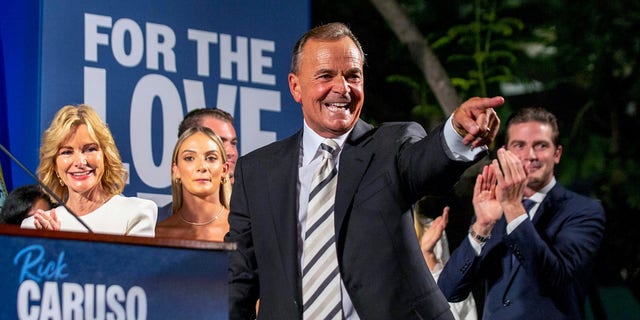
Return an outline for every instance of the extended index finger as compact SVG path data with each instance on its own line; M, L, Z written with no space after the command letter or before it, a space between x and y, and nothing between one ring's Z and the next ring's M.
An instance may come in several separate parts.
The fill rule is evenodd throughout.
M465 129L469 133L472 135L477 135L480 129L478 122L480 120L485 127L485 128L489 126L489 120L493 118L495 113L494 108L504 104L504 98L500 96L489 98L474 97L464 102L456 113L456 117L455 121Z

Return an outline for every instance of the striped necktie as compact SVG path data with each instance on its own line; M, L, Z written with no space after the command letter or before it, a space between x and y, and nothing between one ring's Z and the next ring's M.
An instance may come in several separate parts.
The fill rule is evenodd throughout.
M312 179L307 212L305 238L303 247L302 280L303 302L303 319L342 319L340 278L335 241L334 212L334 204L337 181L337 169L333 160L333 153L339 147L333 140L327 139L319 146L323 157L322 163Z

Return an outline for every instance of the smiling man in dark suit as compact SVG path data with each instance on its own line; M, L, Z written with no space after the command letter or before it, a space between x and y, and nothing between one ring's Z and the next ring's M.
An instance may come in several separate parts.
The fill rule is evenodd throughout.
M415 123L389 123L376 128L359 119L364 100L364 53L357 39L343 23L330 23L310 30L295 44L288 81L294 101L301 103L304 120L302 129L293 136L266 146L240 158L237 164L229 220L231 229L224 240L237 243L237 251L230 252L229 271L230 319L250 319L255 317L255 303L259 299L259 318L264 319L453 319L448 305L431 276L423 258L414 232L411 206L426 193L440 193L449 189L465 169L486 153L486 145L496 137L500 122L493 108L503 104L504 98L473 98L463 103L446 122L427 136L423 128ZM334 169L321 187L313 187L323 162L328 161ZM312 251L306 246L319 231L325 243ZM312 199L316 193L323 193L328 184L332 190L318 205ZM316 205L326 219L317 223L314 213ZM319 149L324 143L331 147L321 147L328 155L323 158ZM327 288L336 284L337 292Z
M474 191L473 202L476 219L469 230L470 234L452 254L437 282L448 300L454 302L464 299L476 282L483 281L487 292L482 319L583 319L585 296L589 283L594 258L603 238L605 222L605 213L599 201L571 192L556 182L554 175L554 166L559 163L563 149L559 142L559 130L555 116L543 108L525 108L514 114L507 122L506 147L498 150L498 157L478 175Z

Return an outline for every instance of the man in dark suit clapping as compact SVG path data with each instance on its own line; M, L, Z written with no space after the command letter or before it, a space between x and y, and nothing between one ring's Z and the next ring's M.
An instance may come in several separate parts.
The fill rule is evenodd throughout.
M543 108L525 108L513 115L507 122L506 147L498 150L498 157L478 175L474 191L473 202L475 217L468 236L452 254L438 280L438 284L449 301L454 302L464 299L476 282L483 281L487 291L482 319L583 319L585 297L589 283L594 258L603 238L605 222L605 213L599 201L569 191L556 182L553 168L559 163L563 149L559 142L559 130L555 116Z

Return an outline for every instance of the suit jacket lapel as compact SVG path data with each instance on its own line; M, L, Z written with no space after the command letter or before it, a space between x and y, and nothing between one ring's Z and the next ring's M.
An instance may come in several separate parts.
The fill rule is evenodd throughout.
M558 202L564 189L557 183L550 191L539 206L532 220L532 223L539 234L543 234L550 220L555 214L554 204ZM520 271L521 265L519 260L510 258L508 259L504 259L503 262L506 260L513 260L510 271L510 277L505 294L513 283L513 282L518 271Z
M556 203L560 203L564 193L565 189L557 183L549 192L540 205L532 221L539 233L547 226L549 221L552 219L556 212L555 205Z
M374 128L362 120L359 120L346 141L340 156L337 190L341 190L336 195L334 211L336 226L337 243L341 243L340 232L346 215L350 210L355 192L362 178L370 163L373 153L362 148L371 138L364 135Z
M511 260L512 255L510 250L503 244L502 240L506 233L506 226L507 224L504 215L494 226L495 233L492 233L492 237L499 240L500 245L504 247L504 251L508 254L505 255L507 256L502 258L501 263L502 270L507 274L511 276L513 275L513 271L516 266L512 265L512 258ZM485 250L483 247L483 251Z
M291 152L291 150L300 150L301 131L299 133L289 139L283 141L280 149L275 151L270 158L264 162L264 170L268 172L268 181L265 181L265 194L268 198L269 205L264 209L273 208L269 214L276 235L277 243L270 244L279 247L281 262L292 287L298 289L298 254L297 250L298 244L297 225L298 221L297 202L297 187L299 152Z

